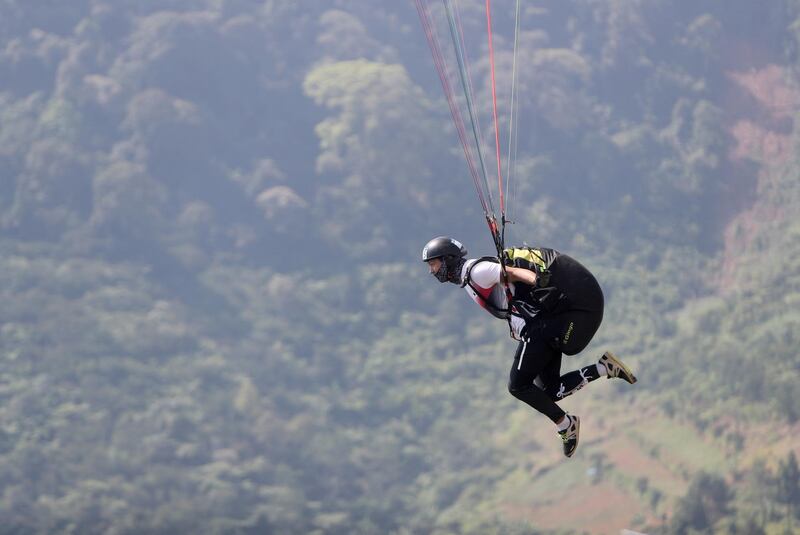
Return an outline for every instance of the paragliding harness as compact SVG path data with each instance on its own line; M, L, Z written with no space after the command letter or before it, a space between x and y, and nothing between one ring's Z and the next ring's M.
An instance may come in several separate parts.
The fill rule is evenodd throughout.
M487 256L479 258L467 268L461 287L469 286L482 302L487 311L498 318L507 320L513 337L513 329L511 325L511 318L515 315L523 318L527 327L531 324L535 316L542 312L552 313L562 309L567 297L557 288L550 285L551 273L549 268L558 256L556 250L543 248L520 247L504 249L502 258ZM505 266L527 269L536 273L537 277L535 287L519 282L515 283L515 291L513 296L506 281L505 285L508 308L500 308L490 301L471 283L471 270L481 262L501 263L504 278L506 274Z

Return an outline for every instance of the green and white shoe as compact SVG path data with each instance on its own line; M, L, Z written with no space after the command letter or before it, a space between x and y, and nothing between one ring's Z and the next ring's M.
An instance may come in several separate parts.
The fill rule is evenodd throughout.
M599 360L599 363L605 367L607 371L607 379L620 378L631 384L637 383L637 379L628 367L623 363L610 351L606 351Z
M566 457L571 457L574 453L577 447L579 437L580 421L579 417L568 414L564 416L570 420L569 426L566 430L558 432L563 442L563 450Z

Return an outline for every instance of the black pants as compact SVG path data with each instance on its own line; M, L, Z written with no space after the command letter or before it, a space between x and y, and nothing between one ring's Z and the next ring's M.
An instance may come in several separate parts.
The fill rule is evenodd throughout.
M556 403L599 377L596 365L592 365L561 375L561 354L574 355L581 352L589 343L603 320L603 302L601 293L599 310L568 310L558 315L537 317L527 330L527 339L519 343L514 359L508 384L508 390L513 396L526 403L555 422L564 417L564 412ZM542 388L533 383L538 378Z

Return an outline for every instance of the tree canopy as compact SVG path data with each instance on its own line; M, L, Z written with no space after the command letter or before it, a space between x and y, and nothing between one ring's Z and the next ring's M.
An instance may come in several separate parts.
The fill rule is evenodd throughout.
M630 390L604 384L564 404L585 417L585 439L575 459L563 463L550 425L506 394L507 368L514 350L503 324L464 304L464 296L431 280L418 254L433 235L456 235L476 257L493 251L413 2L228 0L75 0L68 2L0 1L0 506L0 533L609 533L625 527L650 532L773 532L798 526L797 424L800 419L800 192L797 118L800 5L797 1L712 3L563 1L523 3L518 57L519 137L514 221L507 242L553 247L578 258L598 276L606 297L606 319L588 352L563 364L571 369L610 347L635 369L642 381ZM482 2L460 3L480 116L488 118L491 95ZM507 104L512 66L514 5L494 2L499 101ZM480 135L494 137L488 119Z

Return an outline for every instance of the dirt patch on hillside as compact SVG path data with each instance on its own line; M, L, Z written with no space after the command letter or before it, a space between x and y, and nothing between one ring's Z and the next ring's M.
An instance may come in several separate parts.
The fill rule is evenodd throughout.
M644 515L646 519L652 521L648 510L638 500L609 483L602 482L595 485L586 485L574 489L566 495L554 498L552 502L546 505L528 509L515 504L508 504L504 509L510 517L528 521L534 526L541 529L571 529L592 534L600 534L619 533L621 529L629 527L632 519L638 515Z
M786 69L777 65L768 65L762 68L727 73L733 83L735 96L728 103L726 110L733 118L730 122L729 133L733 142L728 158L734 184L756 183L754 189L745 195L754 197L748 208L744 209L730 221L724 231L724 249L717 284L721 291L737 286L737 274L741 265L747 262L741 253L750 249L764 227L778 224L785 213L767 194L775 181L778 167L785 164L793 155L794 116L800 105L800 93L794 85ZM748 200L732 198L730 202L747 205Z
M677 495L685 489L686 483L679 475L674 473L656 458L642 451L641 447L626 437L620 437L604 445L604 450L607 454L607 462L612 466L612 470L617 470L629 477L635 478L640 477L647 477L649 484L670 495Z

